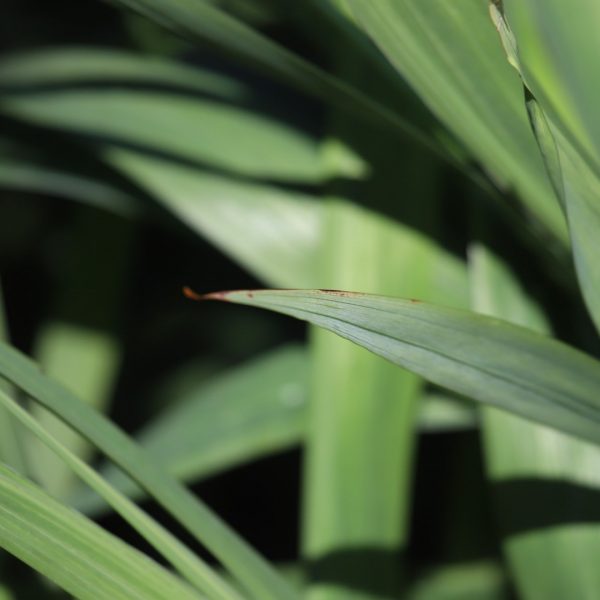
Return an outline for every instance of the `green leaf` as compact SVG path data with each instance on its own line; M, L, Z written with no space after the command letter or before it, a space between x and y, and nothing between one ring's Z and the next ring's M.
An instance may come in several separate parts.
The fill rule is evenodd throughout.
M141 211L140 202L107 182L77 173L66 167L47 165L33 157L26 157L17 158L13 155L7 157L3 155L0 164L0 188L35 194L42 194L84 203L127 217L133 216Z
M306 434L307 402L310 384L308 351L300 347L291 346L277 350L240 367L228 370L192 388L180 397L172 397L173 407L161 413L135 436L142 447L172 474L182 481L193 483L262 457L304 444ZM477 427L476 415L470 403L435 390L428 390L420 401L417 425L421 433L431 434ZM89 515L96 515L110 508L102 498L88 488L82 486L75 490L68 504ZM111 485L130 498L138 499L145 496L145 491L116 467L108 465L101 470L102 475Z
M265 356L214 377L209 381L193 388L175 401L173 406L160 414L136 436L141 446L158 462L181 480L195 481L272 453L300 444L304 437L308 388L309 362L307 352L300 347L290 346L271 352ZM143 492L135 482L113 467L101 471L107 481L129 496L139 497ZM73 498L71 503L88 514L103 508L103 502L97 496L83 490Z
M303 549L306 560L312 565L309 597L321 600L361 600L374 597L376 592L392 598L401 592L404 576L399 556L406 545L411 502L412 472L416 432L416 405L422 386L421 380L410 373L394 367L322 330L311 334L313 367L305 450L305 498L303 533ZM397 291L399 286L415 292L429 283L429 270L435 259L435 246L411 229L357 207L328 198L320 280L327 285L365 288L374 291ZM406 266L416 261L423 265L419 272L406 270ZM362 191L364 196L374 198L372 188ZM365 548L374 549L372 553L360 554ZM355 268L365 264L370 268Z
M21 433L16 422L6 410L0 408L0 462L6 464L13 469L23 474L27 472L27 468ZM9 334L8 325L5 312L3 291L0 280L0 340L4 342L9 342ZM0 390L12 395L15 391L12 386L4 382L0 382Z
M302 319L334 332L433 382L470 398L489 404L595 443L600 443L600 362L566 344L500 320L454 309L431 305L418 301L349 292L320 290L256 290L207 294L204 299L223 300L268 309Z
M313 197L265 185L242 182L216 175L199 172L195 169L123 150L115 150L105 154L106 159L159 201L184 223L210 241L262 280L280 286L314 285L317 254L320 238L321 208Z
M310 94L328 101L345 111L353 113L366 120L373 120L380 125L410 137L435 155L440 156L439 149L407 120L388 108L374 101L370 97L327 73L230 16L207 3L193 0L180 0L173 2L166 0L112 0L112 2L143 14L175 32L203 43L207 43L246 63L251 63Z
M483 410L482 426L487 470L491 481L493 498L504 548L521 597L531 600L592 597L600 587L596 558L600 549L599 525L589 518L590 495L598 494L597 466L600 461L600 447L492 408ZM506 265L481 244L471 250L474 308L483 313L503 318L538 331L547 332L549 327L539 307L528 297Z
M116 52L59 50L51 53L34 53L6 59L0 64L0 78L2 82L1 107L4 112L36 124L72 132L94 144L134 146L148 152L158 152L180 162L211 167L245 176L290 182L309 183L319 182L330 175L324 171L316 140L297 128L244 106L255 99L251 89L234 80L176 63ZM350 158L341 164L347 170L339 175L356 176L363 168L361 161L347 152Z
M84 517L60 504L31 483L1 464L0 467L0 546L55 582L77 598L84 600L130 600L134 598L171 600L173 597L198 600L199 596L162 567Z
M553 239L564 246L568 242L563 216L555 202L529 127L518 79L506 61L497 35L481 0L464 0L459 4L438 0L348 0L355 16L389 60L416 91L433 112L467 147L501 188L518 192L530 219L540 224Z
M600 168L600 126L596 117L600 100L600 89L596 83L597 60L600 55L600 41L597 35L597 25L600 19L600 7L595 0L577 0L571 4L557 0L548 0L542 3L535 0L504 0L503 7L507 20L516 41L519 66L526 84L550 118L570 140L584 157L590 158L595 169Z
M479 422L477 414L473 409L472 403L465 399L459 398L442 391L425 391L424 395L420 402L420 408L418 418L419 429L421 433L447 433L453 431L457 431L473 429L479 427Z
M491 562L478 562L444 566L433 569L419 577L407 594L407 600L500 600L509 598L507 581L503 572L499 565Z
M5 344L0 344L0 375L20 388L92 442L95 446L146 489L148 493L217 557L248 590L261 599L272 600L294 599L298 596L271 567L198 499L163 470L160 466L126 435L108 420L78 399L55 381L41 374L37 366L16 350Z
M505 4L510 23L505 22L503 13L495 9L495 20L504 42L505 48L509 48L511 62L520 74L529 94L528 106L530 118L549 174L568 221L576 270L585 300L596 327L600 332L600 265L597 259L597 240L600 233L600 157L587 134L594 131L592 124L584 118L585 106L597 93L594 85L590 85L596 67L586 63L587 51L594 51L600 57L600 45L594 50L586 45L595 43L596 39L586 39L584 31L598 7L584 1L581 9L572 15L576 22L569 18L567 27L556 20L565 16L564 7L552 1L548 6L548 13L541 12L527 1L515 7L509 2ZM561 56L555 56L551 51L560 42ZM572 36L577 27L582 28L582 35L577 39ZM589 75L586 81L580 80L587 68Z
M41 425L5 393L0 390L0 403L30 432L43 444L46 450L50 449L62 463L105 498L125 520L135 528L145 539L192 583L212 598L223 600L241 600L240 596L227 584L205 563L169 532L116 490L72 452L51 433Z
M45 372L71 390L82 400L100 412L108 410L121 363L121 348L116 333L121 292L126 281L133 233L130 221L109 214L83 211L73 222L64 243L67 251L60 271L61 281L35 339L33 353ZM56 498L63 499L67 497L74 482L73 472L43 446L33 440L27 447L31 476ZM88 458L93 450L89 444L53 415L39 406L32 406L32 412L48 430L80 458Z

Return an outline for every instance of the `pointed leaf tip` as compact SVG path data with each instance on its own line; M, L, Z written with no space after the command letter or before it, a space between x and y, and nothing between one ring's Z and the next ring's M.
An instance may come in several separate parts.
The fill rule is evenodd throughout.
M212 300L221 301L228 301L231 294L240 294L249 299L253 299L254 292L250 290L238 290L226 291L212 292L204 294L200 294L196 292L188 286L183 286L182 291L184 296L189 299L196 301Z
M205 297L204 296L197 293L189 287L187 286L183 286L182 291L184 296L189 299L197 301L201 300Z

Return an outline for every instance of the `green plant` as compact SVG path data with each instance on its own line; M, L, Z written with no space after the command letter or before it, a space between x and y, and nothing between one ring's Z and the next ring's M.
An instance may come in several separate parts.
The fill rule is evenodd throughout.
M7 53L0 59L0 185L6 192L6 215L21 193L75 200L82 205L63 210L71 216L51 305L35 325L34 363L7 341L9 319L1 319L0 459L0 546L78 598L155 598L369 600L384 598L600 598L599 550L600 374L598 335L600 324L600 132L595 112L600 100L594 73L600 10L592 0L500 0L306 0L115 0L115 17L129 48L67 47ZM122 405L118 373L146 344L120 342L126 294L136 293L130 274L146 227L169 231L181 245L200 235L228 258L198 245L177 269L175 285L154 281L189 319L210 330L208 308L185 303L177 283L205 289L214 282L247 288L248 276L220 274L234 262L263 284L279 288L185 295L264 308L311 323L308 343L293 342L233 368L221 364L297 337L285 324L233 306L216 308L214 331L203 363L177 375L178 340L168 336L176 317L165 316L156 338L170 367L142 388L167 404L134 439L104 415L114 394ZM299 445L303 450L300 552L291 569L265 559L184 485ZM170 565L170 570L92 520L113 509ZM6 221L3 265L23 251L16 210ZM157 504L187 532L189 542L134 503L145 498ZM426 473L422 453L429 437L439 438L431 447L453 472ZM28 239L33 240L53 219L35 204ZM85 463L98 451L111 461L95 470ZM149 298L152 314L163 318L160 298ZM6 596L21 593L20 583L6 581ZM450 489L437 507L436 491L445 481ZM492 528L481 505L485 498L494 516ZM37 580L35 593L58 593ZM419 550L419 534L437 539ZM443 457L444 439L452 440L450 458ZM192 546L197 542L209 551L207 559ZM171 256L162 246L154 257Z

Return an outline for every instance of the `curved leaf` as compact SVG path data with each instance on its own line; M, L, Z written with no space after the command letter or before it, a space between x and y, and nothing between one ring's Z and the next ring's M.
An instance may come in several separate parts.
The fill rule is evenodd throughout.
M85 600L170 600L175 597L187 600L199 600L199 596L170 573L149 558L79 514L60 504L40 489L0 463L0 546L16 556L78 598Z
M598 493L598 468L600 464L600 447L492 408L485 408L481 424L487 469L504 549L520 595L527 600L542 600L592 597L600 584L596 558L600 547L600 525L591 519L586 498ZM541 310L525 292L507 266L487 248L477 245L470 252L474 308L483 313L505 318L538 331L548 331L549 327Z
M70 132L94 143L134 146L148 152L157 153L188 164L205 165L246 176L304 183L319 182L327 177L316 140L301 130L252 108L254 94L249 87L224 76L175 62L110 51L88 49L25 54L4 59L0 65L1 111L34 123ZM361 161L351 157L340 165L348 171L341 174L351 176L363 168Z
M554 199L528 124L519 81L507 63L483 1L477 0L464 0L458 3L441 0L348 0L357 20L400 73L407 80L433 112L467 147L503 189L515 189L520 196L530 217L538 222L561 244L567 244L566 226L560 210Z
M212 293L204 296L191 295L199 299L222 300L264 308L305 320L336 333L440 385L478 401L495 406L595 443L600 443L600 362L581 352L558 341L500 320L454 309L431 305L417 301L330 290L259 290Z
M0 390L0 403L28 430L43 444L46 451L50 449L55 457L73 473L77 475L99 494L168 561L185 577L202 591L219 600L241 600L240 596L205 563L161 525L155 521L129 500L116 490L75 454L50 431L38 422L5 393Z
M141 430L137 438L146 451L178 478L185 481L195 481L272 453L300 444L304 436L308 393L309 357L302 347L289 346L272 352L238 368L232 369L188 390L176 403ZM139 497L144 493L134 482L112 465L101 472L111 484L130 496ZM88 514L103 509L103 501L86 488L74 496L72 504Z
M600 235L600 149L600 131L597 127L597 103L600 99L595 81L596 61L600 56L600 46L595 35L589 36L587 28L599 14L597 3L580 0L578 9L552 1L544 9L527 0L516 4L505 2L509 23L498 8L493 7L492 12L510 61L520 74L530 96L528 104L530 118L547 169L567 217L576 269L584 298L596 327L600 332L600 262L598 258L598 239ZM551 50L560 46L560 56Z
M252 29L240 21L204 1L186 0L171 1L165 0L111 0L112 2L139 12L174 31L202 43L208 43L248 63L253 63L263 69L317 97L322 98L345 110L407 135L437 156L448 159L432 142L408 121L386 107L372 100L369 96L334 77Z
M195 496L181 485L150 457L130 438L107 419L79 400L70 392L55 381L43 375L35 364L13 348L5 344L0 344L0 375L20 388L89 440L137 482L220 560L244 586L258 597L271 600L295 599L298 595L257 553Z

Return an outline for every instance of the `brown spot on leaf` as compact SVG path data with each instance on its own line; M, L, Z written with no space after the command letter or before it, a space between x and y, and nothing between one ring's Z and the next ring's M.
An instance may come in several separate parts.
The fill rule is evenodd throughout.
M328 294L340 296L345 297L350 297L354 295L356 295L351 292L343 291L339 290L327 289L319 289L319 291Z

